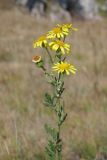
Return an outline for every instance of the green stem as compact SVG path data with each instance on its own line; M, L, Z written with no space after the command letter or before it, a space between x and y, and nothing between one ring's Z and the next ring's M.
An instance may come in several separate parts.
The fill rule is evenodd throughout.
M61 125L60 125L60 117L59 114L56 115L58 116L57 128L58 127L58 141L60 141L62 139L60 138L60 130L61 130ZM61 150L57 150L57 160L61 160L63 158L61 157ZM60 109L60 98L61 98L61 95L59 96L59 98L57 98L58 110L57 112L59 112ZM61 74L58 74L58 83L60 80L61 79ZM60 143L60 142L59 142Z
M61 151L58 151L58 160L61 160ZM58 125L58 128L59 138L60 140L60 125Z
M49 51L47 47L46 50L49 56L51 62L53 65L53 60Z
M46 69L43 65L42 68L43 70L46 74Z

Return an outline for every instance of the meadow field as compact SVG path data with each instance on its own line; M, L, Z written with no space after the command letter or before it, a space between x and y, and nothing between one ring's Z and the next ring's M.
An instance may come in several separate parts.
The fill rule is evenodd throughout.
M41 50L37 50L33 49L33 42L37 37L46 32L56 25L56 23L51 23L49 19L38 20L34 17L15 7L3 8L1 6L0 11L0 160L44 160L44 148L46 144L46 136L44 128L44 124L47 122L54 125L50 119L54 119L54 115L43 105L43 98L46 90L51 90L46 81L42 71L38 70L32 62L32 57L39 53L48 61L46 53ZM66 77L66 81L65 85L66 89L66 94L63 95L65 100L65 110L69 113L66 121L63 127L62 135L64 143L63 153L64 159L69 160L107 160L107 21L106 19L97 21L94 20L90 21L72 21L73 25L79 29L78 31L71 34L68 39L68 42L72 44L72 56L69 56L69 60L75 65L78 70L76 75Z

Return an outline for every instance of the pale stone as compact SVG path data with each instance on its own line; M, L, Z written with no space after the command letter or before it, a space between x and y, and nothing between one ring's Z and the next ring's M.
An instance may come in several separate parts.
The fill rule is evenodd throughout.
M98 13L98 8L97 4L95 0L80 0L80 3L83 8L83 14L85 18L87 18L91 19L95 17Z

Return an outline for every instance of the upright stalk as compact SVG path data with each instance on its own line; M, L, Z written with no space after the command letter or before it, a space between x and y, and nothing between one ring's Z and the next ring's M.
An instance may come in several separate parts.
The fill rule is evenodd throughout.
M61 150L58 151L58 160L61 160L62 158L62 157L61 153L62 147ZM58 129L59 139L61 139L60 136L60 125L58 125Z
M46 52L47 52L50 59L50 61L53 65L53 60L49 51L47 47L46 48Z
M66 53L70 53L70 44L67 44L65 41L66 36L70 33L70 30L72 30L72 24L64 24L62 25L57 25L54 29L50 31L44 36L42 36L34 42L34 48L39 47L43 47L46 51L49 57L51 63L49 64L50 66L50 68L46 68L45 62L41 56L39 55L34 57L32 60L36 65L37 67L42 69L45 75L48 82L52 86L53 90L51 93L46 92L45 94L44 101L45 105L49 108L55 113L56 117L56 127L51 127L51 125L45 124L45 128L48 135L48 143L46 147L45 146L46 152L46 160L62 160L62 148L61 129L62 125L64 122L67 116L67 113L65 113L64 108L64 104L62 100L62 95L64 91L64 82L63 77L70 74L70 73L75 74L76 70L76 69L72 64L67 62L66 59ZM50 50L54 51L56 53L52 53L52 55L51 56ZM57 74L55 73L56 71L57 73ZM49 47L49 51L48 49Z

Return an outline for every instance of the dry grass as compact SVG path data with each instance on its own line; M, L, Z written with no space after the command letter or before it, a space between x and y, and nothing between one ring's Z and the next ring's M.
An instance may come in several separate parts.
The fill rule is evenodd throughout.
M36 160L43 160L44 147L46 143L46 137L44 134L44 124L47 122L52 123L50 120L50 116L54 118L54 115L45 108L42 103L43 96L48 87L50 89L44 79L43 73L37 70L31 62L32 56L38 52L42 53L45 59L46 55L39 50L35 51L32 46L32 43L34 39L43 33L48 31L54 24L49 24L48 20L37 21L34 17L19 11L16 7L10 10L0 10L0 160ZM66 93L64 96L66 104L66 109L69 113L65 126L63 126L63 136L65 146L64 149L64 155L71 160L73 153L87 160L93 160L95 156L99 156L104 149L106 150L105 154L107 154L107 124L106 126L107 118L107 52L107 24L106 20L96 22L74 22L74 25L78 27L79 31L74 34L67 40L73 44L72 57L69 57L78 68L78 72L76 76L66 78Z

